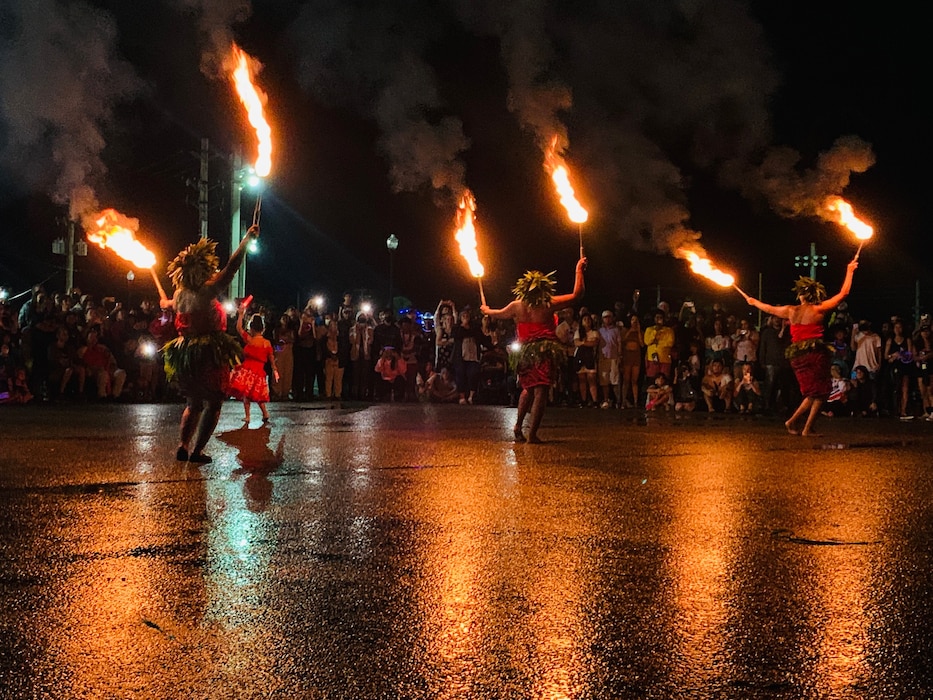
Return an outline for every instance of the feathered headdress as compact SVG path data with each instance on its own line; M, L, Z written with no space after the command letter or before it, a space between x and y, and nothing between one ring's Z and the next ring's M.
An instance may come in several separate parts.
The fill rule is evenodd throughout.
M219 259L215 252L217 244L215 241L205 238L201 238L195 243L189 245L176 256L169 264L167 270L168 274L176 288L197 289L203 286L218 269Z
M518 299L533 307L549 305L554 293L555 281L552 277L556 271L545 274L536 270L529 270L517 282L512 291Z
M811 278L801 276L796 282L793 290L796 296L803 298L807 303L818 303L827 298L827 293L825 288L822 284Z

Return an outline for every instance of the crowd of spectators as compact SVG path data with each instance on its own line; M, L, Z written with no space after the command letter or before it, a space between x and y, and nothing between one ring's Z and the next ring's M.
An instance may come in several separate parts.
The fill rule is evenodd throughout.
M786 321L765 316L758 327L746 308L731 313L718 303L704 310L686 301L675 311L666 303L640 312L636 293L631 309L619 302L608 310L565 309L558 318L557 335L566 348L567 363L549 398L554 405L683 412L785 413L799 402L799 390L783 351L791 341ZM277 375L268 367L272 401L355 401L513 404L518 393L509 363L515 332L513 324L498 322L444 299L433 312L377 310L347 294L335 310L324 309L316 298L278 313L259 305L249 310L265 317L265 336L273 345ZM36 401L177 401L177 390L165 380L159 348L174 337L174 318L148 298L128 308L111 296L99 300L74 288L70 293L49 293L38 285L20 306L0 299L0 404ZM843 303L828 321L825 341L833 352L833 391L824 407L825 416L889 416L933 420L930 374L932 354L930 318L923 316L915 325L897 316L885 320L875 331L873 322L853 318ZM236 306L230 305L230 332L235 335Z

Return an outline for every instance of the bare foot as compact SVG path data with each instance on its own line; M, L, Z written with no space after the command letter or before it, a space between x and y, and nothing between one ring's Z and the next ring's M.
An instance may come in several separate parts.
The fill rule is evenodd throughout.
M544 441L540 439L537 435L533 434L529 434L528 439L529 444L542 444Z
M525 438L520 427L516 426L513 429L514 442L518 443L522 443L527 442Z
M796 435L800 434L799 431L794 428L792 421L789 420L785 422L785 426L789 434Z
M820 437L823 435L821 434L816 432L805 430L800 432L801 437L802 436L809 437Z

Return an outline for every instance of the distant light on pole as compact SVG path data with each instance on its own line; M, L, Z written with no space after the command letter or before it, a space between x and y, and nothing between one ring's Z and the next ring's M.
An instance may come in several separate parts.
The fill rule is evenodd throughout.
M810 243L810 255L795 256L795 267L809 267L810 275L811 279L816 279L816 267L828 267L828 255L817 255L815 243Z
M399 244L399 240L395 234L390 234L386 240L386 246L389 253L389 307L394 312L393 263L394 253L397 249Z

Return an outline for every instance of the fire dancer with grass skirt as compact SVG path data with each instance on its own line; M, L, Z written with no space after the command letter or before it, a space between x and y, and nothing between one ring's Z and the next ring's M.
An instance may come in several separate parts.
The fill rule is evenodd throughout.
M582 299L584 292L584 273L587 258L581 257L576 266L574 290L571 294L555 296L553 272L546 275L536 270L525 272L513 289L516 299L501 309L492 309L483 303L480 312L493 318L510 318L516 321L518 338L521 348L518 353L516 370L522 390L518 404L518 415L513 431L515 442L524 442L523 425L525 417L530 412L530 423L527 442L541 443L537 433L545 410L550 386L557 380L562 362L566 362L566 350L556 337L555 312L572 305Z
M839 293L829 299L823 285L808 277L799 277L793 290L799 301L798 305L774 306L766 304L740 291L748 303L764 312L790 321L792 343L785 352L795 373L803 398L801 403L794 413L785 423L788 432L805 436L814 435L813 424L831 390L831 348L823 342L823 321L825 313L837 307L850 292L854 272L858 265L857 255L848 265L845 279ZM796 424L806 414L803 430L797 430Z
M174 298L161 300L161 307L174 309L175 326L179 335L163 347L166 374L169 381L176 379L187 403L180 424L180 442L176 451L176 460L207 464L212 459L202 451L217 425L229 385L230 370L243 360L242 348L235 338L226 332L227 318L218 298L225 291L245 258L247 245L259 235L258 225L252 225L224 269L218 270L219 260L215 252L217 243L205 238L186 247L168 266L168 273L175 287Z

